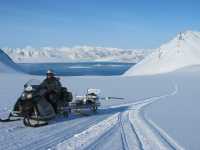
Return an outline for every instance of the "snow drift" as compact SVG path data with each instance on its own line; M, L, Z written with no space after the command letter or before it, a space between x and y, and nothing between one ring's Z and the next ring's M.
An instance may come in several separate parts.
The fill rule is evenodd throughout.
M22 71L20 67L12 61L12 59L0 49L0 73L6 73L10 72L8 73L18 72Z
M63 62L84 61L105 61L126 62L131 62L136 63L142 60L151 50L138 50L126 49L112 48L100 47L82 46L70 47L72 48L66 47L62 47L58 48L48 47L35 48L28 46L24 48L3 48L4 52L8 54L16 63L29 63L58 62Z
M187 31L183 33L179 33L174 39L163 45L154 52L148 56L142 61L133 67L128 70L124 75L126 76L139 75L147 75L163 73L169 72L185 67L200 64L200 32L197 32Z

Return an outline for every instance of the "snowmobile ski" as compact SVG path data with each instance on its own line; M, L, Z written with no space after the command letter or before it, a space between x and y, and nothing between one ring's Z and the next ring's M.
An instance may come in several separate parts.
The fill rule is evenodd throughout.
M1 118L0 117L0 122L9 122L18 121L22 119L20 118L19 117L14 119L15 118L11 119L13 117L18 117L11 114L13 113L10 113L8 117L8 118L3 119Z
M0 122L10 122L22 120L20 118L14 119L7 118L5 119L1 119L0 117Z
M31 124L31 119L28 117L24 117L23 122L25 126L30 127L36 127L34 128L48 125L48 122L39 123L39 120L34 120L38 122L34 124L32 122Z

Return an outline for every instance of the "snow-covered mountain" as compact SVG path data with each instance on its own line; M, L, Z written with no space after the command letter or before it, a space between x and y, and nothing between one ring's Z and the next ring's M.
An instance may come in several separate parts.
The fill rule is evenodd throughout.
M131 62L136 63L142 60L151 50L137 50L125 49L127 50L116 48L95 47L86 46L72 47L73 48L65 47L55 48L49 47L35 48L28 46L24 48L13 48L15 49L9 48L5 48L3 49L5 53L6 53L12 58L14 62L18 63L22 63L26 62L30 63L49 62L63 62L84 61L106 61L125 62Z
M11 73L16 72L20 72L21 70L18 65L15 64L10 57L6 54L0 49L0 73L8 73L9 71L9 73L13 72Z
M136 65L128 70L124 75L126 76L139 75L148 75L162 73L170 72L178 69L181 68L193 65L197 65L200 64L200 32L187 31L183 33L180 33L173 39L167 43L162 45L160 48L156 49L153 53L146 57L146 58Z

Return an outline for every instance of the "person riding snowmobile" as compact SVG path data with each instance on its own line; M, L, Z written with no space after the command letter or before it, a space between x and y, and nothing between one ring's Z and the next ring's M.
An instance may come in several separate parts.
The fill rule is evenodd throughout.
M48 70L46 74L47 76L45 80L44 78L44 80L40 85L40 87L43 91L44 89L44 95L47 100L51 103L55 110L56 113L57 111L57 104L61 96L62 88L62 86L59 80L59 78L56 78L54 72L52 70Z
M47 73L47 77L42 83L39 81L33 79L24 84L24 89L22 93L18 99L17 100L12 110L7 118L0 118L0 122L4 122L15 121L22 119L25 126L36 127L47 125L49 121L58 115L62 115L67 118L71 110L69 106L69 102L71 102L73 98L72 93L68 91L66 87L62 87L60 81L59 83L59 79L55 77L53 72L49 70Z

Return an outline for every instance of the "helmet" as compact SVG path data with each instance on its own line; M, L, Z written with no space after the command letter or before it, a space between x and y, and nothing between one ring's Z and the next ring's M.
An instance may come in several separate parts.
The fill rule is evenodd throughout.
M30 92L34 90L32 86L31 85L27 85L29 86L26 86L24 90L27 92Z
M54 74L53 70L49 69L49 71L48 69L46 74L49 75L54 75Z

